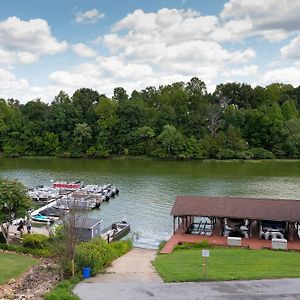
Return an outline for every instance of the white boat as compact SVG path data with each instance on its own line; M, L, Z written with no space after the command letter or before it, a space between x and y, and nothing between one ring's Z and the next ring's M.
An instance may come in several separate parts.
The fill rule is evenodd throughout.
M105 228L101 233L101 238L110 243L110 242L118 240L122 238L128 234L130 230L130 225L127 221L123 220L122 222L117 222Z
M54 200L48 204L30 212L30 216L31 220L35 221L36 222L40 222L45 223L50 222L50 223L55 221L59 219L59 217L48 216L46 215L42 215L41 212L46 209L50 208L54 206L56 202L56 200Z

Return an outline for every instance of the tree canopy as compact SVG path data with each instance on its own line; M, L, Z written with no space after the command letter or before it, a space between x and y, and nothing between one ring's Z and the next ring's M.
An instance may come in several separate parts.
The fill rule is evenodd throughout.
M149 86L142 90L135 90L130 94L122 87L116 87L111 98L97 91L87 88L82 88L69 95L61 90L49 105L39 99L35 99L25 104L13 99L0 99L0 151L9 156L44 155L54 155L64 157L106 157L110 155L144 155L161 158L199 159L208 158L220 159L283 158L300 158L300 120L299 116L300 102L300 87L295 88L289 84L274 83L264 87L259 86L253 87L246 83L231 82L218 84L214 92L208 93L205 83L195 76L188 82L177 82L157 87Z
M28 197L26 188L23 184L19 182L6 179L0 179L0 224L3 235L8 243L9 241L9 228L13 220L19 218L26 216L27 212L31 205L31 199Z

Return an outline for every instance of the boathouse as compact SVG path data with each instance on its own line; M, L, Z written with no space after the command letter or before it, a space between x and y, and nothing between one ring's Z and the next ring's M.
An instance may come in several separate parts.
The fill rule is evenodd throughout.
M84 241L88 241L95 237L100 237L101 235L101 226L102 220L91 218L81 217L77 217L75 223L75 231L79 240Z
M288 241L289 245L294 245L295 249L300 249L300 242L298 233L300 220L300 200L282 199L242 198L238 197L225 197L183 196L177 196L171 212L173 219L173 227L174 235L166 245L163 253L168 253L170 249L178 243L183 242L198 242L204 239L215 244L226 245L228 241L228 237L240 237L242 241L241 246L260 248L271 248L271 240L280 239Z

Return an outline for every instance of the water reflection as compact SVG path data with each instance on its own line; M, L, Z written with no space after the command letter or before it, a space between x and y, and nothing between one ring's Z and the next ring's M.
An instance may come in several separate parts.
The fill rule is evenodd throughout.
M168 238L172 232L172 220L169 212L177 195L187 195L191 194L204 195L286 198L296 199L300 197L300 161L228 162L206 161L202 162L186 161L188 162L139 160L99 160L40 158L25 158L23 159L0 159L0 176L21 180L26 186L34 186L40 184L49 185L51 180L80 180L88 184L94 184L115 183L120 190L120 195L108 203L103 203L100 210L91 212L94 217L98 217L104 220L104 226L126 217L131 224L132 231L140 233L140 238L135 244L139 246L153 247L158 245L159 241Z

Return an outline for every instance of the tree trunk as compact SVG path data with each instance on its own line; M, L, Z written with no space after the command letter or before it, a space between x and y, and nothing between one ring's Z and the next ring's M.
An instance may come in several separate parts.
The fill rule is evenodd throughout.
M1 231L6 241L6 244L9 245L9 225L6 225L6 228L5 228L3 223L1 223Z

